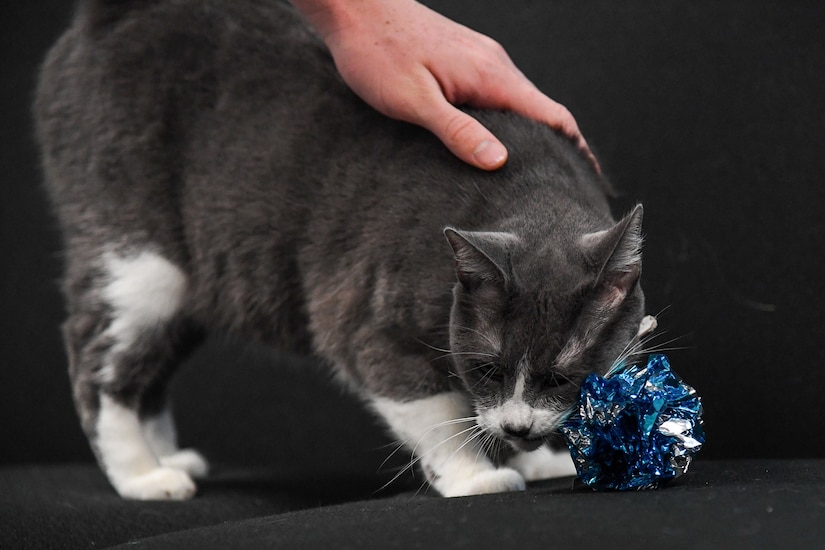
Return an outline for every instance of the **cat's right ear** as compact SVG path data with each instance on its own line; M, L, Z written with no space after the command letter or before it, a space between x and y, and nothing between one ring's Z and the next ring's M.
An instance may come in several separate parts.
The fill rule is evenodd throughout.
M596 265L600 266L596 284L605 290L604 303L610 307L618 306L631 291L637 283L641 274L642 227L643 207L639 204L627 215L610 229L585 235L581 241Z
M505 232L489 232L463 231L448 227L444 230L444 234L453 250L456 264L456 273L458 280L467 291L472 291L486 285L502 288L506 285L510 251L517 238L514 234Z

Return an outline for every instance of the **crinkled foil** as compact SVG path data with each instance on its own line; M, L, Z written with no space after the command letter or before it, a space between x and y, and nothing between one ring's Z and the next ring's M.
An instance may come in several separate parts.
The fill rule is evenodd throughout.
M671 369L666 355L650 355L646 364L621 368L605 378L592 373L583 383L578 404L560 428L565 437L580 478L587 485L597 490L639 490L657 488L663 483L686 472L695 453L700 450L705 440L703 428L701 399L693 388L682 381Z

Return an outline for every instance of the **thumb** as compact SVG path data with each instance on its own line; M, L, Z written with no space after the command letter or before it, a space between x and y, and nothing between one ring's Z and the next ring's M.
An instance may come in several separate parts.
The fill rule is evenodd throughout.
M454 155L465 162L483 170L494 170L503 166L507 159L508 153L503 144L485 127L474 118L444 101L439 109L431 110L431 116L418 122L423 126L435 134Z

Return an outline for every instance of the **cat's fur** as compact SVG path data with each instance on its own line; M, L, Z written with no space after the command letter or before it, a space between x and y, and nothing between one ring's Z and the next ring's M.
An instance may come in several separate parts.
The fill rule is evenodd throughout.
M505 168L488 174L462 164L425 130L384 118L357 99L341 81L324 46L291 9L273 0L82 1L73 24L47 56L35 106L48 190L63 229L66 253L64 287L69 314L64 329L76 407L99 462L120 494L134 499L187 498L195 492L191 477L206 474L206 462L194 451L178 449L164 387L174 368L209 328L252 337L282 349L317 354L364 397L415 455L433 487L446 496L521 489L525 479L573 473L569 457L536 448L553 435L561 413L574 402L580 381L591 371L605 372L635 339L642 316L640 206L616 224L607 208L606 183L568 141L543 125L503 113L473 112L511 149Z

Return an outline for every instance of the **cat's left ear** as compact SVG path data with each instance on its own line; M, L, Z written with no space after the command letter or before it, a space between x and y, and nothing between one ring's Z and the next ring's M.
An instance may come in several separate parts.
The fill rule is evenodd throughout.
M463 231L448 227L444 230L444 234L452 248L455 256L457 277L466 290L471 291L483 286L503 289L507 281L509 255L510 247L519 240L514 234L506 232L493 232Z
M605 304L609 307L618 306L633 289L640 278L642 263L642 228L643 208L640 203L627 215L610 229L584 235L581 242L587 253L596 265L600 266L596 284L603 289Z

